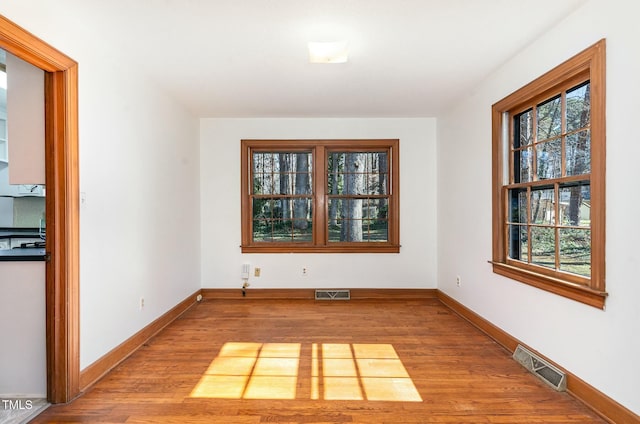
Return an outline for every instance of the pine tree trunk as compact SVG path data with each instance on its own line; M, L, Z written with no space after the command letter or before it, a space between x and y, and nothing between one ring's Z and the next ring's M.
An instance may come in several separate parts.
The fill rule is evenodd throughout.
M351 198L343 202L343 215L344 219L341 228L341 241L359 242L363 240L362 225L362 199L357 199ZM346 195L362 194L364 190L364 174L361 173L364 171L364 155L360 153L347 153L345 159L345 186L344 191Z

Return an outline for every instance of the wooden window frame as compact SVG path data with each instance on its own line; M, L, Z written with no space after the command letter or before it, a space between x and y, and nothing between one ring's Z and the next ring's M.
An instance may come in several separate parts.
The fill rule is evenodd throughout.
M241 140L241 206L242 240L241 249L243 253L399 253L400 248L399 237L400 222L399 209L399 139L385 139L357 140ZM327 231L328 201L326 167L328 151L355 151L378 150L386 148L389 152L389 209L388 242L329 242ZM294 151L311 150L313 159L312 174L312 215L313 219L312 242L271 243L267 242L254 242L252 234L251 185L250 173L252 164L252 150Z
M607 294L605 288L605 170L606 156L605 81L605 40L603 39L500 101L492 105L492 157L493 165L492 186L493 244L492 257L493 272L603 310ZM582 278L569 273L553 270L509 259L508 254L507 229L506 221L508 217L506 185L510 182L507 171L510 159L507 154L512 135L505 127L510 128L513 116L552 97L561 91L588 79L591 86L591 170L590 178L591 200L591 278Z

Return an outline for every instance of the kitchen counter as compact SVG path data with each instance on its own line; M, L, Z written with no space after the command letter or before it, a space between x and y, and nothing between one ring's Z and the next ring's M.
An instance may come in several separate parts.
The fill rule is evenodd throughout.
M16 246L10 249L0 249L0 261L45 261L45 248L41 247L33 247L32 244L28 247L22 247ZM35 240L42 242L38 228L16 228L4 227L0 229L0 241L5 240L22 239L29 244Z
M7 261L45 261L45 248L36 248L30 247L27 248L0 249L0 262Z

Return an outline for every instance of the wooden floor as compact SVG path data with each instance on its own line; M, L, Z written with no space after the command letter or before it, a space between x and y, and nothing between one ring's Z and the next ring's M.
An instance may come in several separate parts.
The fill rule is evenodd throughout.
M34 423L76 422L97 423L502 423L603 423L601 419L569 395L553 391L515 362L505 350L436 300L373 301L241 300L208 300L193 307L83 395L69 405L53 406L35 419Z

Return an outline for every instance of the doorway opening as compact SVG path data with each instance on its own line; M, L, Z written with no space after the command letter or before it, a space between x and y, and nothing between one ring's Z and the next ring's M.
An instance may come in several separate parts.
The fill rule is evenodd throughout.
M45 247L47 254L46 277L47 400L52 403L65 403L80 394L79 379L79 186L78 161L78 66L75 61L4 17L0 15L0 48L43 70L45 75L45 184L47 188L46 205L46 222L47 234Z

